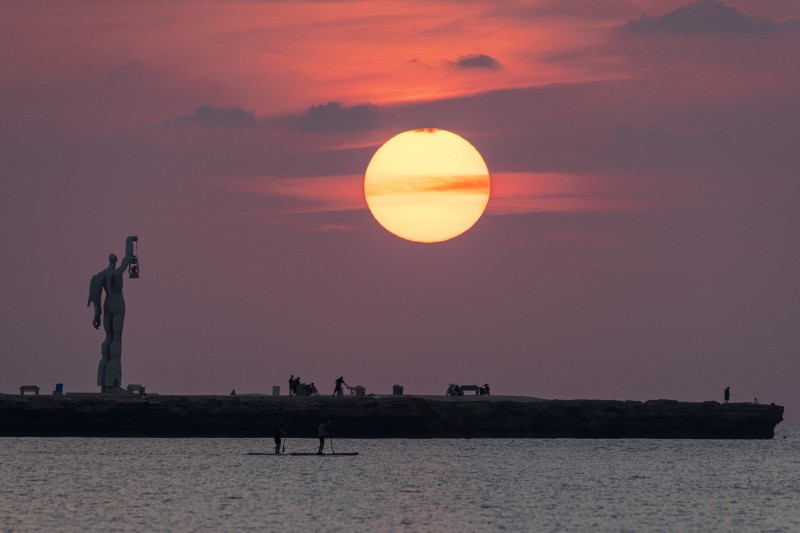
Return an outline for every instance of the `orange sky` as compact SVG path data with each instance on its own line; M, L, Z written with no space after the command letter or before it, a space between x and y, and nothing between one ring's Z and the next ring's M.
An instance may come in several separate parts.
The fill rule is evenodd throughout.
M87 280L132 232L140 235L142 279L127 285L126 375L157 392L257 390L297 373L323 381L339 375L384 391L401 382L408 392L435 392L450 379L492 383L493 390L546 397L714 399L726 385L743 395L800 406L796 389L800 253L797 211L800 132L800 4L794 0L508 0L353 2L319 1L0 1L0 241L3 245L0 278L6 280L1 391L9 391L23 382L66 382L68 389L91 389L99 346L88 316L80 314ZM433 126L459 133L479 150L491 172L491 197L485 215L464 235L440 246L420 247L393 237L375 223L363 198L363 173L378 146L401 131Z
M597 43L612 22L564 21L557 17L518 20L497 8L494 2L465 2L455 10L450 2L246 2L194 3L189 10L180 2L165 5L112 3L65 7L12 5L23 24L11 29L21 32L6 39L24 41L26 55L15 54L7 48L3 58L7 72L31 73L30 56L46 57L59 71L39 75L70 78L76 70L113 69L118 63L137 62L203 83L210 83L233 104L270 114L302 109L314 103L330 101L383 103L437 98L512 86L523 86L615 76L607 67L590 73L541 60L549 54ZM467 54L485 54L502 59L498 72L460 71L449 64Z

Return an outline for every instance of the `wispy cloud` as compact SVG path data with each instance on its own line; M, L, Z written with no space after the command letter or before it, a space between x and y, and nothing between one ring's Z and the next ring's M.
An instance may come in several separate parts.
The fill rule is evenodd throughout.
M363 177L355 175L342 175L340 176L325 176L294 178L267 176L226 180L222 185L246 193L281 199L280 207L272 209L270 213L278 215L346 211L366 209L363 191Z
M644 196L639 196L625 184L607 179L602 176L566 174L555 173L505 172L492 175L492 192L487 211L489 215L515 215L544 212L636 211L667 206L666 200L659 206L653 205L652 200Z
M635 186L636 180L612 179L603 176L551 173L517 172L503 172L492 175L490 199L486 215L494 216L549 212L636 211L674 207L674 203L669 194L660 195L657 205L651 195L641 193L641 186ZM223 186L248 194L253 194L277 200L259 214L280 217L327 213L329 214L368 210L365 199L363 178L360 174L322 177L290 178L270 176L227 180ZM461 192L467 194L486 191L487 181L468 176L457 180L442 180L422 189L414 187L390 187L386 189L369 189L368 194L400 194L410 192ZM330 220L331 225L336 226L340 221Z
M311 106L295 121L295 125L299 130L329 133L369 130L378 127L380 120L380 112L377 106L370 104L359 104L348 106L340 102L332 101L325 104Z
M207 128L253 128L258 127L259 123L255 111L247 110L237 107L226 109L209 104L205 104L198 107L192 115L183 116L163 121L160 125L169 126L189 126L198 125Z
M459 56L455 61L447 61L448 65L454 68L465 70L475 70L479 69L488 70L497 70L502 68L501 63L495 58L485 54L470 54Z
M471 176L450 176L430 177L423 180L417 179L410 179L400 176L395 179L375 183L371 182L366 191L368 195L386 195L416 193L428 193L441 192L471 194L481 193L485 194L489 192L489 181L485 175L475 175Z

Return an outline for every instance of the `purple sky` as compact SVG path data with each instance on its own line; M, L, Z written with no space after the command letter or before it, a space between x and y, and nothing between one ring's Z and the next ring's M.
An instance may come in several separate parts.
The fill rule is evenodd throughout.
M582 0L389 2L104 2L77 0L68 5L41 1L0 1L0 224L2 303L0 392L14 393L21 384L38 384L48 393L58 381L69 391L93 391L102 334L91 327L92 312L85 307L90 277L104 267L109 251L122 255L126 235L138 234L142 279L127 280L123 380L162 393L268 392L294 374L330 393L336 376L385 394L397 382L410 394L443 394L448 382L490 384L496 393L556 398L720 400L727 385L734 400L785 404L787 422L800 422L800 281L800 60L800 4L793 0L756 1ZM363 172L377 147L398 132L419 127L441 127L463 135L482 153L492 174L492 196L485 216L467 234L432 246L406 242L377 225L362 198Z

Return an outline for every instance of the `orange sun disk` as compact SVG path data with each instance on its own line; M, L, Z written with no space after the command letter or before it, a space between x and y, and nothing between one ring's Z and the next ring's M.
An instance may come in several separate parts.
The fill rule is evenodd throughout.
M478 221L487 206L490 194L490 178L487 166L480 154L468 141L449 131L432 128L424 128L400 133L383 144L374 155L366 170L364 188L366 202L375 219L388 231L404 239L417 242L430 243L446 241L464 233Z

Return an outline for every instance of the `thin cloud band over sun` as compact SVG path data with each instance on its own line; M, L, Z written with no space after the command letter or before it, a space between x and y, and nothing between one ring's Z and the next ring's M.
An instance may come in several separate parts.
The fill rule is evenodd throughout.
M595 177L548 173L524 173L498 173L492 175L490 201L486 212L487 216L516 215L544 212L580 212L641 210L655 207L647 199L633 197L611 187ZM364 180L362 175L342 175L293 178L267 176L226 180L221 186L246 194L260 195L275 200L264 214L278 216L359 211L368 209L364 195Z
M398 176L394 179L384 182L376 182L371 184L368 191L370 195L389 195L407 193L445 192L470 194L488 192L489 187L485 175L479 176L438 176L423 180L412 180L403 176Z

